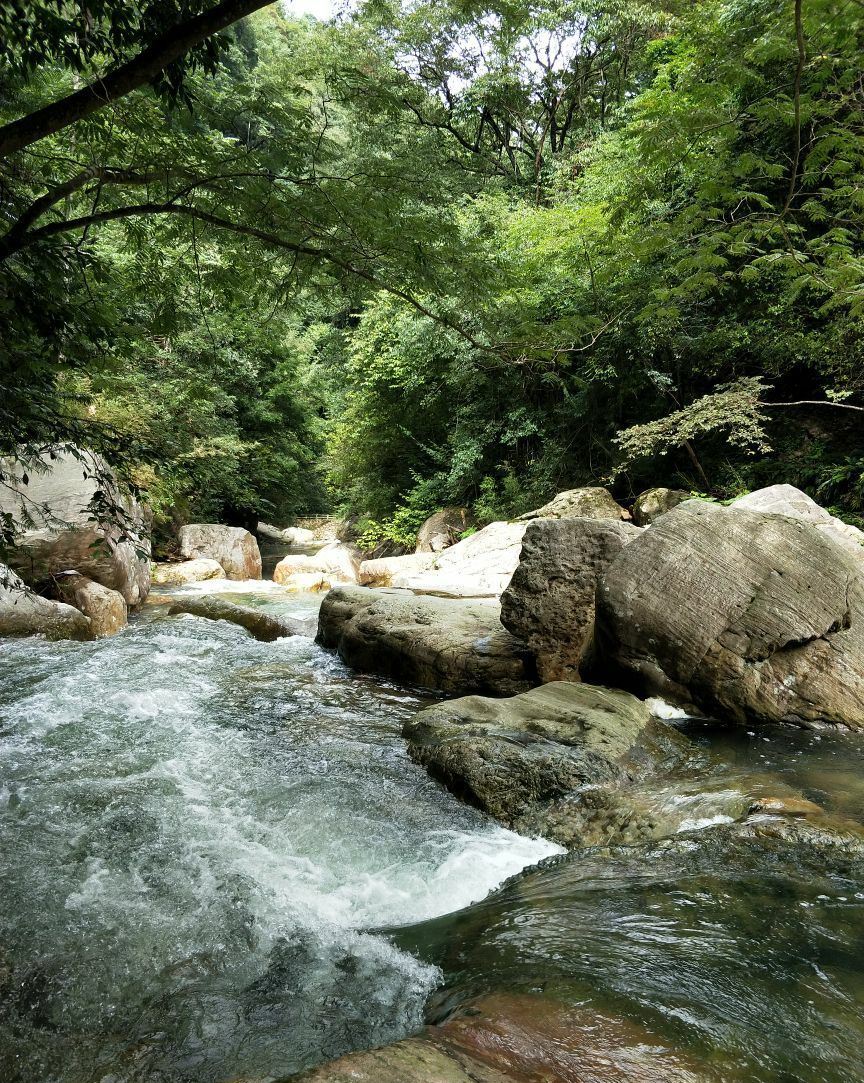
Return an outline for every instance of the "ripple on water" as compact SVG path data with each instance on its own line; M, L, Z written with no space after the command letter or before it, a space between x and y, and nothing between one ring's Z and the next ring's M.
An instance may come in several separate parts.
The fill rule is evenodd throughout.
M15 994L0 1022L0 1077L72 1081L109 1073L115 1080L224 1079L241 1074L284 1074L342 1051L399 1037L419 1025L425 1000L440 972L369 930L424 920L479 900L504 879L559 848L509 833L453 800L409 762L399 737L402 722L422 702L417 696L376 681L354 679L338 661L299 636L263 645L223 622L167 618L156 612L110 640L83 644L9 643L0 652L0 747L3 893L0 910L4 939L0 967Z

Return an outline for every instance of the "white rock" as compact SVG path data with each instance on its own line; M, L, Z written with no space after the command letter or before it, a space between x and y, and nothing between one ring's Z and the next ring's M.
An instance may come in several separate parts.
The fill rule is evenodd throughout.
M527 524L522 522L495 522L437 555L434 563L427 570L399 572L391 577L392 587L407 588L417 593L453 597L495 598L499 596L507 586L519 561L522 540Z
M74 570L107 587L120 592L129 605L138 605L146 598L150 584L149 546L145 509L121 493L111 471L100 457L81 451L78 457L66 452L47 455L27 472L18 464L5 461L1 468L10 480L0 488L0 512L10 513L20 524L28 516L33 524L22 527L9 563L28 583L37 585L62 572ZM97 509L90 505L101 491L121 510L129 537L121 540L123 532Z
M152 584L161 586L170 585L177 585L225 578L224 570L217 560L206 558L198 558L174 563L158 563L153 565L152 572Z
M253 535L245 529L218 524L190 524L181 528L179 536L181 555L189 559L206 558L219 562L229 580L260 579L262 574L262 565L259 547Z
M730 507L746 509L785 516L805 521L864 559L864 532L832 515L801 490L789 484L779 484L754 491L733 501Z
M73 606L39 596L26 586L20 578L5 565L0 564L0 636L25 636L42 634L51 639L68 639L85 640L91 638L90 619Z

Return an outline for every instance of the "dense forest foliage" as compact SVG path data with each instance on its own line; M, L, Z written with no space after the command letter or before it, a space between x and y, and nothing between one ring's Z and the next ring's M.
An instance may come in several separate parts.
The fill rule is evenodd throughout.
M0 454L30 461L49 445L83 444L103 450L154 505L157 534L186 519L287 521L296 512L337 508L362 519L367 533L405 541L436 506L467 503L480 521L514 514L578 484L613 484L622 499L653 483L724 496L761 484L790 481L853 518L864 515L864 73L864 6L856 0L698 0L694 3L369 0L346 5L329 24L260 3L20 1L0 7L0 319ZM137 63L216 8L232 10L157 71ZM76 107L87 88L103 85L105 99Z

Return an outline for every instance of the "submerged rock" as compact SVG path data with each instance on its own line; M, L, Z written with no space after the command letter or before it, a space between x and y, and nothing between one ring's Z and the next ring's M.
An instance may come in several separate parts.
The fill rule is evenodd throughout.
M0 564L0 636L18 637L42 634L53 640L67 639L86 640L91 638L90 619L72 605L39 596L24 584L20 578L5 565Z
M325 545L316 554L288 554L277 564L273 574L273 580L289 589L300 591L321 591L341 583L356 583L360 565L355 551L349 546L336 540Z
M121 492L113 473L102 458L85 450L75 455L62 451L47 456L26 473L19 465L5 463L3 472L9 474L8 483L0 487L0 511L12 515L19 523L26 522L18 534L8 563L30 585L42 585L61 572L76 571L108 588L119 591L128 605L137 606L145 600L150 586L150 548L145 510L134 500Z
M469 513L465 507L448 507L437 511L424 522L417 534L416 553L435 553L440 552L459 541L461 535L469 527Z
M598 638L604 658L640 682L646 691L698 704L707 711L738 721L830 722L864 729L864 563L821 531L799 519L736 508L729 509L703 501L689 501L672 510L622 550L609 569L598 591Z
M260 579L262 575L262 565L260 551L255 537L245 528L228 526L221 524L189 524L181 528L179 534L180 551L182 556L189 559L205 558L218 562L227 578L233 580Z
M467 1002L443 1025L426 1027L422 1034L375 1050L354 1053L295 1078L298 1083L708 1083L722 1079L708 1065L697 1062L691 1056L670 1048L667 1042L638 1023L584 1005L570 1006L548 997L498 993Z
M599 519L630 520L630 513L616 502L607 489L600 487L586 487L560 492L548 503L540 508L526 513L518 517L518 521L527 521L540 518L558 519L584 517Z
M633 504L632 513L634 522L639 526L646 526L651 524L678 505L691 498L691 494L687 491L658 487L641 492Z
M508 633L500 623L498 606L469 600L415 596L407 592L356 587L341 587L331 590L321 605L317 642L336 651L347 664L363 671L385 675L410 684L456 693L475 691L493 695L509 695L526 690L534 683L533 669L524 644Z
M128 612L126 602L120 593L75 572L67 572L56 577L55 582L60 599L81 611L90 621L90 634L92 638L100 638L115 634L128 624Z
M520 561L502 598L501 621L507 629L526 641L535 658L538 674L543 681L569 680L578 681L583 670L589 662L594 635L595 595L598 581L624 546L641 532L630 524L608 519L577 518L557 520L536 520L529 524L524 534Z
M654 718L644 703L626 692L584 684L553 682L505 700L472 696L433 705L419 712L403 729L411 757L458 796L517 830L526 828L568 845L582 840L580 828L586 818L585 809L574 805L564 810L553 803L587 787L610 786L644 777L682 762L691 743L670 726ZM612 811L613 801L588 799L589 818Z
M733 501L730 507L762 512L768 514L781 515L801 520L808 523L860 557L864 559L864 532L832 515L801 490L791 485L781 484L754 491Z
M158 563L153 565L152 574L152 584L161 586L180 585L226 577L224 570L217 560L206 558L197 558L174 563Z
M240 605L224 599L210 596L206 597L173 599L169 614L187 613L213 620L225 620L243 627L258 640L269 642L288 636L299 635L314 635L314 623L290 617L276 617L261 610Z

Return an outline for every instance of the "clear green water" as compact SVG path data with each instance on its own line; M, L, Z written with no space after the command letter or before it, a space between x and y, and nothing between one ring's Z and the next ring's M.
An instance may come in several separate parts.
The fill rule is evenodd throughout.
M344 1052L404 1036L467 997L490 991L533 991L644 1022L673 1046L691 1051L718 1079L814 1083L864 1080L864 871L860 860L829 847L738 837L732 824L756 792L800 792L838 817L864 818L864 741L858 737L778 731L750 736L697 731L706 753L702 778L645 792L645 801L669 826L674 842L553 857L555 846L508 833L452 799L409 761L398 731L423 698L411 691L354 675L306 638L259 644L234 626L152 611L116 638L92 644L0 643L0 1081L192 1083L286 1075ZM315 601L272 593L245 600L297 615L314 611Z

